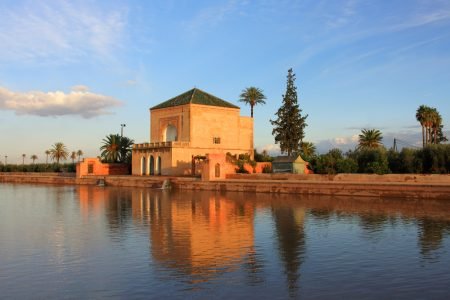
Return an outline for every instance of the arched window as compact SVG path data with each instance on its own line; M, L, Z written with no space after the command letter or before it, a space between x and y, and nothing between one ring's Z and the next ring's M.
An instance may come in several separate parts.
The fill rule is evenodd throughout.
M161 163L161 158L162 157L158 156L157 161L157 175L161 175L161 167L162 161Z
M164 134L164 141L168 142L172 141L176 141L177 139L177 128L173 125L169 124L166 128Z
M218 178L220 177L220 165L218 162L215 166L215 177Z
M141 159L141 175L145 175L146 173L146 159L147 158L143 157Z
M155 173L155 168L154 157L152 156L150 156L150 175L154 175Z

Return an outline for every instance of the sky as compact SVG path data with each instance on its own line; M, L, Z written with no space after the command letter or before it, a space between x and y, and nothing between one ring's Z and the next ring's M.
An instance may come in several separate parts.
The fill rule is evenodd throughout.
M250 116L250 108L237 100L242 90L250 86L260 87L267 97L266 104L254 108L255 147L276 154L278 147L274 142L270 121L281 104L286 87L286 77L289 67L294 70L300 108L308 115L305 140L314 143L321 154L335 147L345 150L354 148L362 128L382 130L385 147L391 147L395 137L405 145L421 145L421 129L414 112L422 104L437 108L442 115L445 133L450 134L450 0L335 0L290 0L156 1L108 0L62 1L1 0L0 5L0 161L8 155L8 162L22 162L22 154L37 154L39 162L45 162L45 151L56 142L63 142L70 151L82 150L86 156L98 156L102 140L108 134L120 132L120 124L126 124L124 134L138 143L149 142L149 108L190 89L196 87L241 107L241 115Z

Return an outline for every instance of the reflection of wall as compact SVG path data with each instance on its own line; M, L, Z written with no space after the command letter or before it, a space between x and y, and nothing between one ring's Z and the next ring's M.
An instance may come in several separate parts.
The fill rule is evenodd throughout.
M211 275L219 270L240 262L250 252L254 242L254 230L253 226L254 208L252 202L245 202L233 201L226 198L207 193L197 194L185 194L171 193L169 198L169 194L161 193L155 193L144 190L133 192L133 215L148 215L151 227L150 232L152 254L154 259L170 267L177 268L186 273L204 276ZM138 212L137 206L143 211Z

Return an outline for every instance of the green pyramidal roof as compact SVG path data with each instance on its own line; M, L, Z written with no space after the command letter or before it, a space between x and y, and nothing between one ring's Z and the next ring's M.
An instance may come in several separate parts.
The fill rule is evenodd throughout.
M151 108L151 110L177 106L179 106L192 103L193 104L207 105L239 109L239 107L219 98L205 92L199 89L195 88L168 100L157 105Z

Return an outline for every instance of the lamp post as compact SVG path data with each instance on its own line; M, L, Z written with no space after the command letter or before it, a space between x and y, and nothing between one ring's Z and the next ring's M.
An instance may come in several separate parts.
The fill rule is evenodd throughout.
M123 128L126 127L126 124L120 124L121 128L121 137L123 137Z

